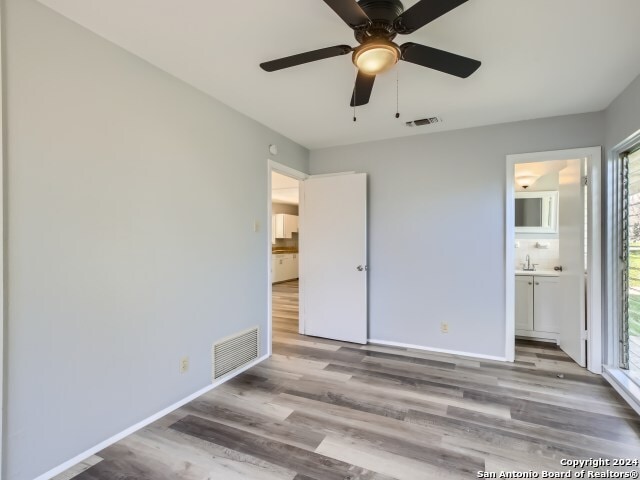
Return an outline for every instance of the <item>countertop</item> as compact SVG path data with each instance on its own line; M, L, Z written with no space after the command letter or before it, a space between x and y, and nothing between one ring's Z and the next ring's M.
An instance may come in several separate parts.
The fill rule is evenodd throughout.
M558 277L559 273L553 270L547 270L539 269L541 270L529 271L519 270L515 270L515 275L518 276L537 276Z

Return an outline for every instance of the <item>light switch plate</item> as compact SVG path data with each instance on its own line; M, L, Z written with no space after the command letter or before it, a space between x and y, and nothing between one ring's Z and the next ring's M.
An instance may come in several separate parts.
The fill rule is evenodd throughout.
M186 373L189 369L189 357L187 356L183 357L182 357L180 361L180 373L182 374Z

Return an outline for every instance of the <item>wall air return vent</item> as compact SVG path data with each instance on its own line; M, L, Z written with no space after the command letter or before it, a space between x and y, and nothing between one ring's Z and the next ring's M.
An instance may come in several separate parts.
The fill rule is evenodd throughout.
M259 354L259 327L256 326L250 329L228 337L214 344L212 348L212 378L214 381L227 374L245 365L258 358Z
M420 126L435 124L442 123L442 118L440 117L429 117L429 118L414 120L415 121L406 122L405 125L409 127Z

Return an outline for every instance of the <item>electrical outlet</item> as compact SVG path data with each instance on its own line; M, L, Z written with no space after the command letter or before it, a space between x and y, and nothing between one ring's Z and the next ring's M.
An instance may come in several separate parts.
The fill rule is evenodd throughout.
M180 361L180 373L182 374L186 373L189 369L189 357L187 356L183 357L182 357Z
M449 329L448 324L447 322L441 322L441 333L448 333Z

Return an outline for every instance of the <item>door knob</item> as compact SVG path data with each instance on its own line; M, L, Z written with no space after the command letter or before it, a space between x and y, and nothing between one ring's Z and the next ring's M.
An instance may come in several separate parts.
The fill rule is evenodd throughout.
M561 266L555 266L554 269L554 271L557 271L562 272L563 271L563 267Z

